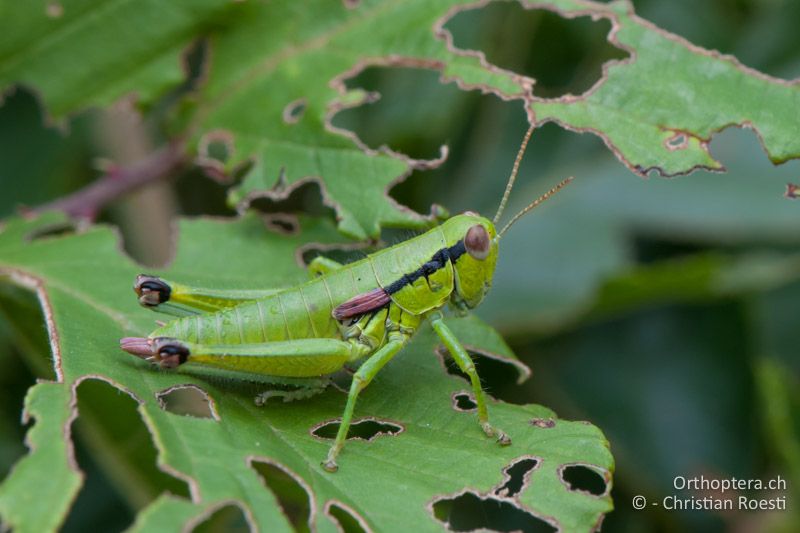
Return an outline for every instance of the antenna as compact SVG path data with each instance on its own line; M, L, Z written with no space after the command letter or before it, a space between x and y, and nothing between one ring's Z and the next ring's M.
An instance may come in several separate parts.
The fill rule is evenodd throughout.
M518 220L527 213L539 205L557 192L573 180L573 176L565 179L535 200L523 209L512 218L498 234L498 239Z
M517 155L505 190L496 214L493 219L493 224L496 225L504 209L513 186L516 179L520 164L528 143L535 127L535 124L531 124L524 137L518 153Z

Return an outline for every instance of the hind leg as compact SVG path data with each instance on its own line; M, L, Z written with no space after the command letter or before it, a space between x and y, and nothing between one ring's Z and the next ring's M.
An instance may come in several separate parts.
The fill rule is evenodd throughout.
M240 290L224 290L195 287L180 284L157 277L144 275L138 275L135 281L134 288L140 304L156 311L177 316L183 316L207 312L212 312L238 305L244 302L261 298L273 294L282 289Z

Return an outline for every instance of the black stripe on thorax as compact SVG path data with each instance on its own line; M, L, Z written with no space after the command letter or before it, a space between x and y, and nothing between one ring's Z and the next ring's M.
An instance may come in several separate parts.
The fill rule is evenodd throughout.
M437 251L432 258L412 273L405 274L384 289L389 294L393 294L399 291L404 287L413 283L422 276L426 277L434 273L445 266L448 261L453 263L466 252L466 249L463 240L461 240L453 246L443 248Z

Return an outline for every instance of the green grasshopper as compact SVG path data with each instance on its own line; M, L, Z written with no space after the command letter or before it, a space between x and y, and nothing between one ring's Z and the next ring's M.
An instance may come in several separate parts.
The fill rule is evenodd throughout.
M442 309L447 303L459 314L478 306L491 287L501 236L522 216L556 192L572 179L565 180L519 212L499 233L494 229L507 201L533 128L525 136L493 222L471 211L452 217L425 233L346 265L319 256L308 265L312 280L298 286L275 291L225 291L195 288L145 275L137 276L134 288L142 305L164 312L184 315L156 329L148 338L122 338L121 349L170 370L179 367L215 369L267 376L278 383L300 385L296 391L268 391L255 400L261 405L271 396L283 395L286 400L309 396L324 389L330 381L325 379L351 363L366 359L354 374L336 438L322 466L331 473L337 470L336 460L345 443L358 396L382 368L407 344L426 318L461 370L469 377L476 402L479 423L484 433L506 446L512 441L504 432L490 424L486 400L476 369L468 353L443 320Z

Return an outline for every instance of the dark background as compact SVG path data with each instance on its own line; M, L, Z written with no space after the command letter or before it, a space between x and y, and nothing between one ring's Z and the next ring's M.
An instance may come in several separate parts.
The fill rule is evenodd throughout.
M730 128L714 137L710 150L730 171L724 175L696 172L684 177L642 179L629 172L594 136L573 134L551 124L535 131L506 217L564 177L575 175L575 184L521 222L504 238L495 286L479 314L496 326L535 373L528 383L516 387L506 369L478 361L490 393L509 402L546 404L565 418L590 420L605 432L617 462L613 493L616 510L607 517L602 531L798 531L797 511L718 514L695 511L633 510L629 501L639 493L656 502L668 494L705 496L671 488L674 476L786 478L790 488L780 494L752 493L759 497L785 495L795 510L800 482L798 360L797 349L800 315L800 269L780 267L800 252L800 205L782 197L786 181L800 181L797 162L772 167L752 131ZM522 105L441 84L433 71L378 68L368 70L349 83L383 94L377 103L340 113L333 123L352 130L371 148L384 144L417 158L434 158L442 144L450 145L450 158L440 170L416 173L389 192L400 202L426 214L435 201L454 213L469 209L493 215L526 125ZM75 190L98 177L98 158L132 161L166 140L163 123L169 100L147 112L144 123L136 125L125 114L88 110L61 127L46 124L34 92L18 87L0 106L0 216L10 216L20 205L35 206ZM599 78L602 62L627 56L604 40L610 24L583 19L567 20L546 11L524 11L515 3L501 3L459 15L448 24L458 47L483 50L491 63L537 78L536 95L550 97L584 92ZM699 45L735 55L746 65L787 80L800 76L800 3L789 0L636 0L637 14ZM169 220L178 214L234 216L225 204L225 188L195 171L190 171L109 206L100 219L121 226L128 252L147 265L162 264L170 255ZM26 293L0 288L0 479L25 451L19 418L24 392L36 377L49 378L46 341L35 303ZM65 529L124 529L145 499L122 492L86 440L91 429L79 431L78 460L89 476L80 500ZM308 185L280 205L263 202L256 207L271 211L304 210L330 216L315 185ZM102 390L86 390L81 398L126 403ZM126 438L149 442L139 426ZM511 528L501 515L492 527ZM397 239L397 232L385 232L384 241ZM745 264L731 274L724 265ZM120 405L132 417L133 405Z

